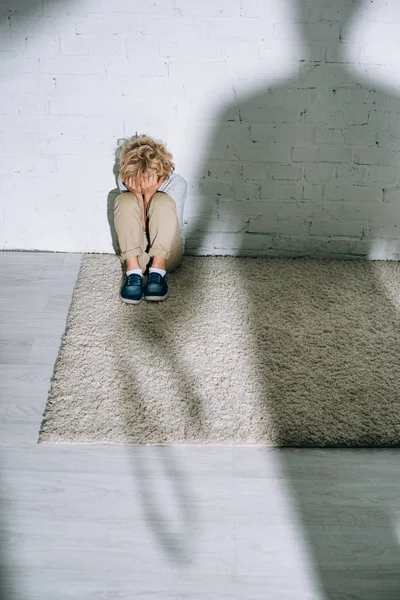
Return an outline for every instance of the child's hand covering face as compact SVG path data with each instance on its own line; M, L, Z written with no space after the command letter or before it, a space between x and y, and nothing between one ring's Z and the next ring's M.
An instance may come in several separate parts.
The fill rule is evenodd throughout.
M141 182L140 177L131 176L125 181L125 185L130 192L136 194L134 195L139 195L143 194L142 190L141 189Z
M142 174L140 181L141 185L142 193L146 196L150 197L154 195L162 183L165 179L165 177L159 177L156 173L152 172L146 172Z

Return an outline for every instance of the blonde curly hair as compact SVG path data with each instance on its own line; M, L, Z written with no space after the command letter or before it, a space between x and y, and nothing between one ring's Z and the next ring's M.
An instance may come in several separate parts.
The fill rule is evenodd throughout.
M119 149L118 155L120 164L120 177L123 182L131 176L139 177L145 172L153 172L161 177L168 178L175 169L175 165L172 161L172 154L168 152L164 144L156 141L148 135L136 135L128 139L124 140Z

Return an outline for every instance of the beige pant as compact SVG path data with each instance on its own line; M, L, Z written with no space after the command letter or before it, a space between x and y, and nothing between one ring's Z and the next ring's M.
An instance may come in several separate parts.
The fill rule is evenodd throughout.
M147 224L146 231L143 230L142 206L134 194L125 191L115 199L114 208L114 222L120 249L120 257L122 264L128 258L137 256L140 267L145 271L152 256L159 256L166 259L166 270L169 272L174 270L182 259L183 250L178 217L174 200L168 194L161 192L156 192L152 197L147 206Z

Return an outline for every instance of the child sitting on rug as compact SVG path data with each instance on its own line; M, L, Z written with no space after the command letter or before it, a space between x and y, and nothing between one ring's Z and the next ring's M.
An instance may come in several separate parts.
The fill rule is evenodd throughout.
M172 157L163 143L157 142L149 136L141 135L125 140L119 150L120 173L118 179L118 186L121 192L114 202L114 222L119 244L121 261L126 263L126 279L121 291L121 298L124 303L137 304L141 302L143 294L147 301L164 301L168 295L168 283L166 273L174 270L180 262L184 252L183 212L187 191L187 184L184 178L174 172L175 168ZM149 267L147 284L143 290L143 274L147 274L146 268Z

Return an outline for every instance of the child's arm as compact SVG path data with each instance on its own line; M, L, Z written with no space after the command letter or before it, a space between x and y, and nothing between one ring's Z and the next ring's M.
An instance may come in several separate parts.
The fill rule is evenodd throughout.
M142 188L141 183L140 177L136 177L131 176L127 180L125 185L128 191L134 194L137 198L142 207L142 223L143 231L146 231L146 206Z
M157 191L163 182L165 178L163 177L159 177L154 173L143 173L141 180L141 187L144 197L144 204L146 208L151 198Z

